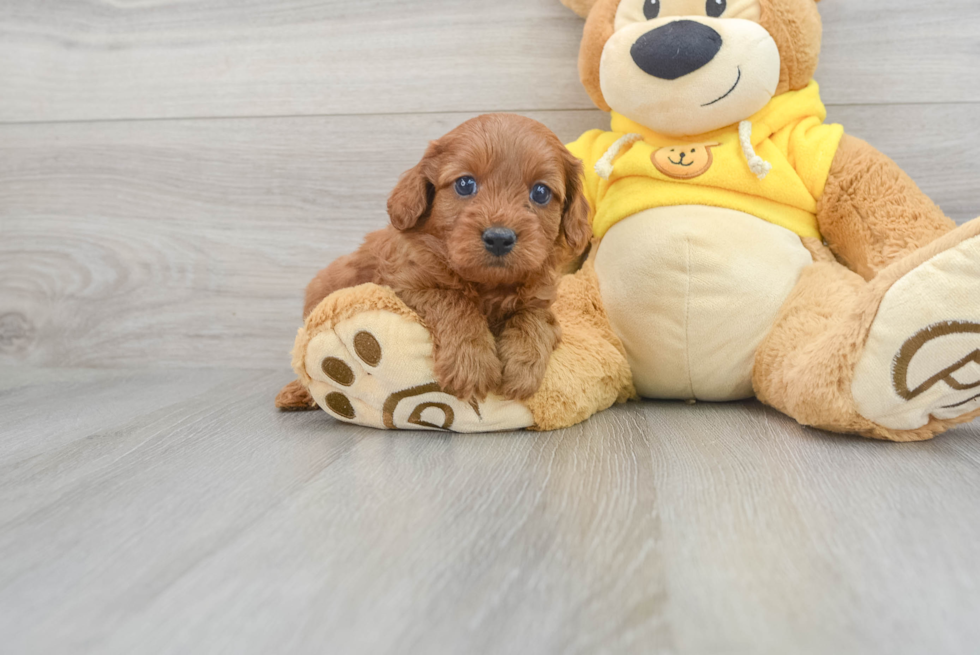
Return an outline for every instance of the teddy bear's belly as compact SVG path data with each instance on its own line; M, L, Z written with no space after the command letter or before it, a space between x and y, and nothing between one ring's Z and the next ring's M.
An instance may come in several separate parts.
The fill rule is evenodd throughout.
M703 206L653 208L624 220L612 227L600 243L595 262L603 300L613 327L624 343L638 393L649 398L726 401L753 397L752 372L757 347L768 333L777 314L812 258L795 233L739 211Z

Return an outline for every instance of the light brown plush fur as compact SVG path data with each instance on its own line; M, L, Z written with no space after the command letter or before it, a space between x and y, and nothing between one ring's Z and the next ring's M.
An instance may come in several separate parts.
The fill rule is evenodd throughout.
M780 80L776 91L777 95L792 90L798 90L807 86L812 79L818 65L822 36L822 22L815 2L808 0L796 0L790 3L783 0L761 0L762 12L760 22L776 42L781 58Z
M952 230L956 226L897 164L862 140L845 134L835 158L827 185L818 205L818 221L821 232L840 261L854 271L869 280L891 263L913 252Z
M579 72L581 80L590 97L599 109L607 112L611 110L602 93L600 83L600 66L602 54L606 43L614 32L615 15L621 0L598 0L594 5L588 15L579 54Z
M403 176L387 203L392 226L369 235L359 250L334 262L316 276L307 289L306 313L335 291L370 282L392 288L422 319L433 334L436 377L442 387L464 400L483 399L492 390L514 399L528 399L540 386L549 358L560 339L560 329L550 307L555 297L559 273L570 253L578 257L588 246L591 229L581 185L581 164L571 156L557 137L540 123L517 115L485 115L465 123L431 145L420 163ZM489 253L483 239L486 229L509 228L518 236L514 250L500 257ZM478 191L468 198L458 195L454 182L467 176L475 178ZM551 201L541 206L530 199L531 189L541 182L553 192ZM280 393L280 399L291 408L308 402L293 386Z

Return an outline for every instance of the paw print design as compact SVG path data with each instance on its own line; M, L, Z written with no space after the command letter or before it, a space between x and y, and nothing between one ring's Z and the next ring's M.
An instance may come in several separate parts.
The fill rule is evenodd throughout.
M326 299L326 311L315 311L297 340L298 362L310 380L308 386L313 398L324 411L340 421L387 430L438 430L470 433L514 430L530 427L534 422L529 410L521 403L491 396L481 403L461 401L442 390L433 373L432 340L428 331L403 304L397 312L378 308L350 312L345 310L344 296L354 300L361 288L340 293L342 297ZM386 289L374 286L373 293L391 294L386 301L401 303Z

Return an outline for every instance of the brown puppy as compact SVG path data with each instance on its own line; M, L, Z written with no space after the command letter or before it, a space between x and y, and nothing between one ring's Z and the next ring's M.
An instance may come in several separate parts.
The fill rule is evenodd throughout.
M465 400L481 399L494 390L509 398L529 398L540 386L551 354L560 339L560 329L550 309L555 297L558 277L586 251L591 237L587 203L581 189L582 165L550 130L534 120L514 115L495 114L477 117L430 144L421 162L403 175L387 203L392 226L370 234L357 252L339 259L318 274L307 288L304 317L333 291L370 282L391 287L423 320L433 335L436 377L444 389ZM287 410L314 406L308 392L296 381L281 392L276 405Z

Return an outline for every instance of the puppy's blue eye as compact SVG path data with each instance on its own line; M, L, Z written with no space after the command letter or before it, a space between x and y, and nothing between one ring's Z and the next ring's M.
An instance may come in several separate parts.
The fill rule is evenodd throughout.
M644 5L644 14L647 19L650 20L656 19L659 15L660 11L660 0L645 0Z
M721 17L727 8L727 0L707 0L706 5L706 12L709 17Z
M477 193L477 184L475 179L470 176L465 176L456 180L455 185L456 193L461 197L469 197Z
M552 192L548 187L543 184L537 184L532 188L530 197L533 202L542 206L549 204L553 196Z

